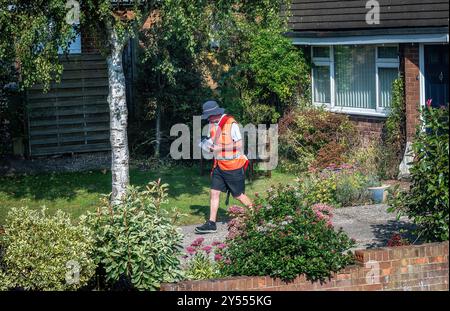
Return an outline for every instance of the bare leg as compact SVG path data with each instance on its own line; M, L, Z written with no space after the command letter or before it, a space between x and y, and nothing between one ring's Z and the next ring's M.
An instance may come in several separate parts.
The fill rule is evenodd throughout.
M211 189L210 192L210 220L216 222L217 212L218 212L220 195L220 191L218 190Z
M242 194L234 198L238 200L243 204L248 207L251 207L252 205L252 201L244 194Z

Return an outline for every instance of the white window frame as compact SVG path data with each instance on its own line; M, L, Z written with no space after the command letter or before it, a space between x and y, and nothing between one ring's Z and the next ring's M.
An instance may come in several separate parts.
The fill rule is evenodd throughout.
M320 66L329 67L330 77L330 103L326 103L314 102L314 79L313 70L311 70L311 82L312 92L311 90L313 104L320 106L325 106L330 109L332 108L332 103L334 103L334 51L333 46L311 46L311 58L315 66ZM313 51L314 47L322 47L320 48L329 47L329 58L319 57L314 58Z
M378 74L379 68L397 68L399 71L399 57L395 58L378 58L378 47L398 47L398 44L386 44L381 45L372 45L375 49L375 80L376 104L375 109L361 108L355 108L336 106L335 103L335 83L334 60L334 46L332 45L328 46L330 58L326 58L314 57L313 52L314 47L325 47L322 45L311 45L311 59L314 66L329 66L330 78L330 103L323 103L315 102L314 93L314 79L313 70L311 70L311 87L312 101L314 105L324 107L330 111L361 115L385 117L389 114L390 109L385 107L380 107L379 90L379 78Z

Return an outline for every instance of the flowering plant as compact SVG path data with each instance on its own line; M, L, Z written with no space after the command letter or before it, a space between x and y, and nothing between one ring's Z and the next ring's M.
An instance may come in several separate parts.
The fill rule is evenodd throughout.
M414 231L417 236L426 241L445 241L449 239L449 107L432 108L432 100L428 100L427 107L422 110L422 122L418 128L412 146L412 153L415 157L410 166L411 184L409 191L400 190L393 193L389 201L391 211L397 212L400 216L407 215L417 227Z
M410 243L408 239L402 237L400 234L396 233L391 236L392 237L388 240L387 245L388 247L392 247L409 245Z
M233 232L227 238L227 248L219 252L228 263L220 268L225 275L270 276L290 280L301 274L306 274L309 279L323 279L329 276L332 271L337 271L353 261L353 255L347 251L354 245L354 241L349 238L342 230L335 231L332 225L332 206L325 204L319 204L309 205L305 203L297 186L292 185L268 188L266 198L256 198L254 208L240 210L233 208L229 211L235 218L232 226Z
M215 240L211 245L204 244L204 237L199 237L186 248L186 253L183 257L185 260L185 278L192 280L210 279L217 278L222 276L220 267L228 262L221 254L221 251L226 248L226 244Z

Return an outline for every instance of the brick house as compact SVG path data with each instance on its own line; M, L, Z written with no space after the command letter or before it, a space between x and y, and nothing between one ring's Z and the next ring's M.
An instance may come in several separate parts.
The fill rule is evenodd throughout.
M419 116L419 107L424 105L427 99L432 98L434 105L447 104L449 100L448 81L448 32L449 0L292 0L289 36L295 45L305 49L312 62L312 100L314 104L326 107L332 111L348 114L366 138L379 137L389 111L392 81L400 75L404 76L407 119L407 142L412 141ZM81 26L81 34L70 47L70 56L64 57L65 67L61 84L53 84L50 92L44 95L38 85L27 91L27 137L23 140L28 141L27 155L34 156L92 151L109 150L109 117L107 100L108 88L106 62L96 49L90 34L83 31ZM124 53L124 68L127 78L127 100L131 116L133 115L132 88L136 63L134 51L137 45L129 44ZM375 4L379 4L379 16L372 14L377 8Z
M431 98L433 105L449 105L448 46L449 0L380 0L376 1L342 0L292 0L292 15L289 22L291 31L288 35L296 46L302 47L311 56L312 66L312 100L314 104L323 106L332 111L348 114L365 136L379 136L389 111L392 82L400 75L404 77L405 84L406 122L406 133L408 142L412 141L419 118L419 106L425 105L426 100Z

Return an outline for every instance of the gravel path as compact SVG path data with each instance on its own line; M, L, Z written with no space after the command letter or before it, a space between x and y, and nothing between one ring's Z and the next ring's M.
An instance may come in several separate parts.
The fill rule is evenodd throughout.
M385 246L387 241L393 233L398 232L402 229L412 229L413 225L405 218L397 219L395 214L387 213L387 205L383 204L371 205L347 207L334 210L334 214L333 223L336 228L342 227L345 232L351 237L355 239L357 244L354 249L380 247ZM195 235L194 228L199 225L182 226L184 237L183 246L185 247L191 244L197 238L201 236L205 238L205 244L210 244L214 241L223 241L227 233L227 225L223 222L218 222L218 232L215 234Z

